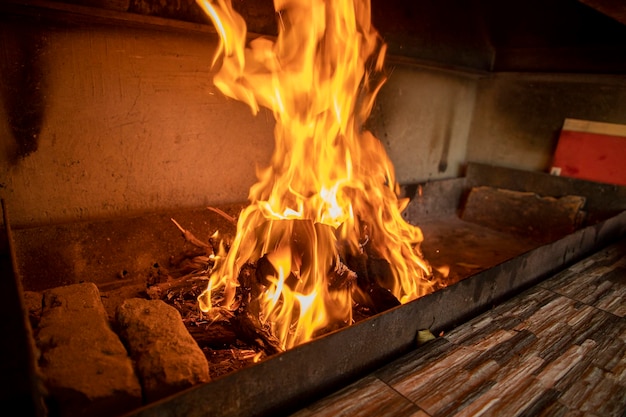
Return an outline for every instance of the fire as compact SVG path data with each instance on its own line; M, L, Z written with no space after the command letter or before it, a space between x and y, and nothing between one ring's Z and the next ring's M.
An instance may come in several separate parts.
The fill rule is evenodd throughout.
M210 315L224 309L236 310L242 302L237 296L240 272L245 265L263 262L265 268L258 268L256 275L261 292L250 303L258 312L259 322L278 338L284 350L311 339L322 330L351 323L354 302L368 298L367 290L353 278L346 278L346 259L374 258L385 260L391 270L390 277L375 279L403 304L432 291L431 268L422 256L419 246L423 239L420 228L406 223L401 214L409 200L400 200L393 167L380 141L362 127L370 113L377 93L384 82L383 67L386 46L371 24L369 0L274 0L280 30L276 39L261 37L248 42L246 24L228 0L196 0L215 25L221 41L213 63L222 65L214 79L215 85L227 96L247 103L255 115L262 105L272 111L276 120L274 152L270 166L258 173L258 182L250 188L248 205L239 215L236 235L229 250L217 255L208 287L199 298L200 308Z

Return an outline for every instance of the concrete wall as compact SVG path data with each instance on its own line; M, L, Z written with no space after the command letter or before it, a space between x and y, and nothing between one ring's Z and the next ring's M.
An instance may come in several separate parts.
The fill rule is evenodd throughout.
M391 63L388 80L379 93L375 108L371 115L370 128L384 144L395 168L398 182L405 184L461 176L466 158L466 146L474 108L477 79L471 74L416 66L398 65Z
M557 145L559 134L565 118L574 118L601 122L626 124L626 77L621 75L508 73L498 73L479 80L474 115L467 146L467 160L532 171L549 172L553 153Z
M246 201L250 186L256 181L255 168L269 163L273 146L273 116L265 109L255 118L244 104L223 97L211 83L210 65L217 39L209 32L183 30L157 30L105 24L34 23L27 19L23 21L6 21L1 30L0 49L3 53L0 114L0 197L5 199L14 227L111 217L162 209ZM472 114L475 80L463 74L402 65L391 64L389 79L379 96L371 127L384 143L396 167L397 179L403 183L458 176L465 157L465 145Z
M30 28L23 22L4 22L0 34L0 51L2 58L2 103L0 107L0 197L5 200L13 226L30 225L98 218L173 207L198 207L203 205L245 201L250 187L256 180L255 169L268 163L272 152L274 119L270 112L264 111L254 118L246 105L223 97L212 84L209 69L217 38L209 33L135 29L106 25L38 25ZM22 42L26 33L31 37L29 44Z
M144 25L80 23L62 23L27 17L16 19L0 16L0 197L7 203L12 223L15 227L112 217L170 208L193 207L245 201L251 185L256 181L255 168L269 163L273 147L273 116L265 109L255 118L244 104L225 98L212 86L210 64L217 38L205 29L148 28ZM450 70L389 59L389 78L379 94L368 126L384 144L395 167L398 182L405 184L462 176L466 160L534 171L547 171L563 119L568 117L626 124L626 80L621 76L503 73L491 74Z

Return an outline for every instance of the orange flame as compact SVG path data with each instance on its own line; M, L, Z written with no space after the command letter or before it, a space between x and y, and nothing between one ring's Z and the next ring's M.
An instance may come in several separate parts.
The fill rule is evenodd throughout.
M196 0L215 25L221 41L213 63L223 60L213 83L227 96L247 103L256 115L261 106L271 109L275 117L275 150L269 167L258 173L258 181L249 191L250 204L239 216L236 235L229 251L218 254L208 288L198 299L202 310L210 313L218 307L235 309L239 274L245 264L254 263L265 257L273 269L262 281L264 292L259 296L260 318L286 349L311 339L316 333L334 323L351 324L354 286L346 285L335 288L329 284L329 275L345 253L360 254L367 243L369 251L390 263L393 277L385 286L403 304L431 291L430 266L422 257L419 247L423 237L420 229L405 222L401 214L409 200L399 200L393 167L382 145L363 125L370 113L377 93L385 80L382 74L386 46L371 24L369 0L274 0L279 19L279 34L276 39L258 38L246 44L246 24L228 0Z

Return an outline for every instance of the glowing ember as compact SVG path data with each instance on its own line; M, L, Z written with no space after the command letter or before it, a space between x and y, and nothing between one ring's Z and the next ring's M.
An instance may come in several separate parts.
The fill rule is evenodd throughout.
M399 200L393 167L382 145L363 125L370 113L376 94L384 81L382 74L385 46L370 22L369 0L275 0L274 4L279 18L279 34L276 39L258 38L246 45L246 24L227 0L197 0L213 22L221 39L214 63L222 61L214 83L225 95L247 103L255 114L262 105L272 110L276 119L274 152L270 166L258 174L258 181L249 191L250 204L239 216L236 235L229 250L217 255L207 290L199 297L200 307L212 317L227 309L236 310L242 301L237 298L240 272L246 264L264 263L258 285L263 290L251 303L257 308L260 323L278 338L284 350L311 339L326 328L351 324L353 303L367 298L370 294L345 276L346 259L374 258L386 261L391 271L379 284L404 303L430 292L433 285L428 279L432 271L420 252L421 230L405 222L401 214L408 201ZM337 284L337 276L345 277Z

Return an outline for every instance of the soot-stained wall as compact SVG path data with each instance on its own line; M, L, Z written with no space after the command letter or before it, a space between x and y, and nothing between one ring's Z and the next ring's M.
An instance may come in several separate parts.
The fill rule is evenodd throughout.
M396 170L397 181L404 184L462 176L466 158L467 140L474 110L477 79L475 74L434 69L421 66L400 65L390 62L388 66L389 78L381 90L370 119L369 127L385 146Z
M570 118L610 123L626 124L626 75L576 74L497 73L478 81L475 109L467 145L467 160L532 171L549 172L553 155L564 120Z
M0 50L2 54L2 73L1 86L3 99L0 106L0 194L6 203L15 226L72 221L130 214L173 207L198 207L203 205L245 201L250 185L254 183L256 167L268 164L273 147L273 115L264 110L254 118L247 105L224 97L213 85L210 67L217 39L212 33L147 30L108 25L66 25L30 23L23 21L5 21L0 32ZM23 33L31 33L36 47L24 52Z
M41 9L18 6L18 13L0 13L0 190L0 197L7 203L12 225L19 227L128 215L148 211L246 201L249 189L256 181L255 170L268 164L273 150L273 115L265 109L255 117L243 103L225 98L212 84L211 60L218 41L210 25L128 13L129 4L122 1L119 11L66 4ZM548 72L548 66L515 73L540 52L547 57L556 45L523 38L522 50L491 42L480 23L482 16L456 9L454 22L464 15L478 20L461 24L448 25L446 7L451 2L410 5L391 14L386 23L392 23L399 16L420 17L410 36L401 37L388 26L384 32L393 42L387 63L388 81L381 89L368 125L385 146L395 168L398 182L408 184L462 176L467 160L534 171L547 171L565 117L626 124L626 83L619 58L620 44L614 38L609 53L595 45L566 49L567 56L584 57L565 70ZM585 74L585 68L598 69L587 52L604 51L601 71ZM515 69L498 58L503 50L519 64ZM410 47L414 48L405 56L397 56ZM610 35L624 32L613 27ZM442 36L449 30L457 35Z
M146 27L136 22L100 23L91 18L74 22L65 17L48 19L4 15L0 38L3 74L10 74L0 80L3 99L0 108L0 196L5 200L15 227L132 215L147 211L245 201L256 178L256 168L268 165L272 154L274 118L267 109L254 117L246 105L224 97L212 84L211 63L218 39L208 26L165 23L163 27ZM381 91L370 126L384 143L396 168L397 179L403 183L458 176L464 159L466 139L471 120L475 80L460 73L390 62L389 79Z

